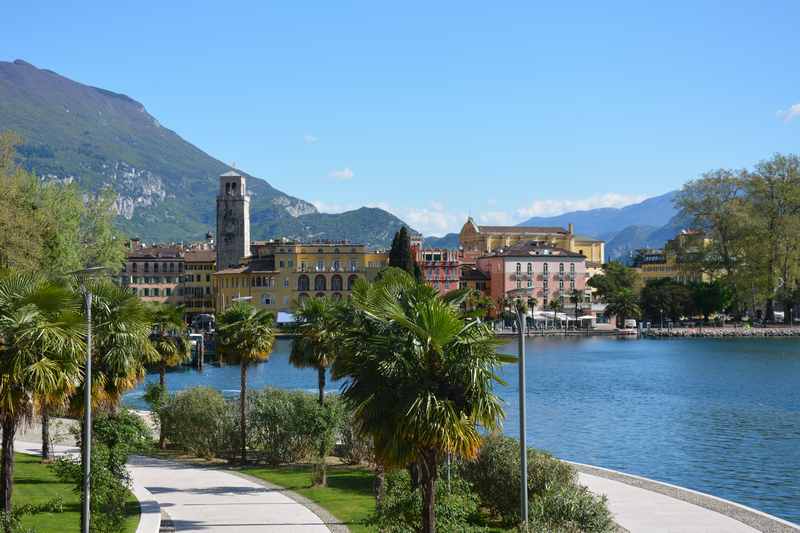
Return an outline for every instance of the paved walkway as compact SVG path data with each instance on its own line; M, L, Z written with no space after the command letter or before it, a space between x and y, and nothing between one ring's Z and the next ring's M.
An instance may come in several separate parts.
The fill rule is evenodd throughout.
M687 502L610 479L579 472L579 482L595 493L607 495L609 508L618 524L633 533L755 533L759 531L727 516Z
M177 532L228 533L287 533L291 532L314 533L329 533L329 529L316 514L287 496L280 489L270 489L251 481L220 469L198 467L146 457L133 456L128 465L135 481L151 492L168 515Z

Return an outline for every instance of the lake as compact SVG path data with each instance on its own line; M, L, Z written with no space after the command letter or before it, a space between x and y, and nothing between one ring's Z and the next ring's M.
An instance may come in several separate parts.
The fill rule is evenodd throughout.
M800 522L800 339L685 339L643 340L592 337L584 338L537 338L528 340L527 375L528 445L544 449L562 458L653 478L729 499L795 522ZM254 388L271 386L316 392L316 371L295 369L287 362L291 341L280 339L269 362L250 368L249 385ZM166 380L171 391L202 385L213 386L229 396L239 393L239 367L207 365L202 373L187 368L170 372ZM517 366L509 365L500 372L508 384L498 389L506 404L505 433L518 437ZM143 385L124 397L127 404L141 408ZM506 353L517 353L515 340L502 347ZM148 375L147 382L157 381L157 375ZM337 390L336 383L328 385L331 391Z

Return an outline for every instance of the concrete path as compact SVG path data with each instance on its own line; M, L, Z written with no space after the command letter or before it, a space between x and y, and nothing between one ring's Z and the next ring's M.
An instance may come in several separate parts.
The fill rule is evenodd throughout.
M607 496L609 508L618 524L633 533L758 533L758 530L717 512L674 498L617 481L579 472L579 482L594 493Z
M128 465L135 481L151 492L168 515L177 532L218 533L287 533L291 532L314 533L329 533L329 529L316 514L287 496L280 489L271 489L223 470L199 467L146 457L135 456L131 458Z

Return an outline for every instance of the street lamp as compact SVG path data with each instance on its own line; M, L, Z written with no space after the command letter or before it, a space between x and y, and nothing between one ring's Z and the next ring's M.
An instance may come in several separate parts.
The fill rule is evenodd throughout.
M507 293L509 298L508 303L513 304L518 327L518 352L519 385L520 461L521 478L520 483L520 509L521 523L526 527L528 520L527 464L526 425L526 391L525 368L525 303L521 297L528 294L528 289L515 289Z
M92 294L86 283L87 279L98 277L106 272L106 267L92 267L66 273L80 280L80 290L83 295L86 308L87 331L86 342L86 362L84 386L84 434L82 442L82 453L83 481L82 494L83 498L81 510L81 533L89 533L91 516L90 509L91 485L91 450L92 428L92 319L91 311L92 301Z
M660 330L663 330L663 309L660 309Z

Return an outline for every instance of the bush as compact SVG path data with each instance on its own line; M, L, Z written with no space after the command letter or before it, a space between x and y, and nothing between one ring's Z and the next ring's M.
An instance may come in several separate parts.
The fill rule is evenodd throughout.
M144 451L150 448L152 440L152 433L150 428L144 420L137 414L127 409L123 409L114 414L106 413L99 413L93 420L93 438L104 445L125 455Z
M226 401L220 392L208 387L197 387L169 396L159 413L165 438L173 445L198 456L209 458L230 453L235 450L238 437L234 424L236 410L233 405Z
M363 434L359 431L351 413L345 413L341 431L341 444L337 446L336 455L340 457L346 464L354 465L371 462L373 461L374 451L371 438Z
M387 475L384 500L372 520L372 524L383 533L414 533L419 531L422 517L422 489L412 490L408 471L397 471ZM479 512L479 497L473 491L470 483L456 476L451 479L449 490L446 479L438 479L436 486L436 502L435 509L438 532L472 532L485 531L481 524L481 516Z
M320 406L316 396L302 392L267 388L253 393L248 398L248 446L253 452L252 456L273 465L298 462L312 456L318 457L323 449L326 455L333 447L342 421L343 409L342 402L336 396L328 395L324 406Z
M530 509L537 507L540 511L537 520L546 522L546 529L569 528L573 525L588 533L609 531L611 520L604 500L597 498L577 484L577 473L571 466L539 450L527 449L528 469L528 490ZM494 435L486 437L476 460L463 463L461 469L462 476L472 483L482 502L508 526L519 524L519 496L520 476L519 443L516 439ZM558 510L550 512L550 505ZM532 515L529 509L529 517L533 524Z

